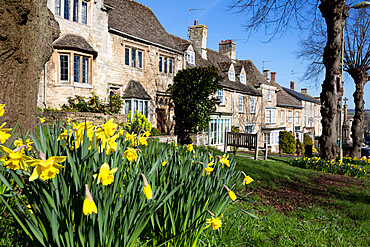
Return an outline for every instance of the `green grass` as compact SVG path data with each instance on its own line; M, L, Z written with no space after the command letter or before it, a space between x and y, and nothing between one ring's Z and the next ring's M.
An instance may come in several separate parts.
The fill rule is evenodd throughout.
M279 157L272 161L256 161L252 159L236 156L238 168L256 180L248 186L245 191L239 191L239 195L254 192L248 197L260 203L254 205L249 203L237 203L229 207L229 215L225 214L222 229L216 232L206 231L202 239L203 246L220 246L368 246L370 241L369 233L370 229L370 182L369 175L364 179L355 178L318 172L290 166L287 159ZM255 219L237 210L234 206L253 211L260 219Z

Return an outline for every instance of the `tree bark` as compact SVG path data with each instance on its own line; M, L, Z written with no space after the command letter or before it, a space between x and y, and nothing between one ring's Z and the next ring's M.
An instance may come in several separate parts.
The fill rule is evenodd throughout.
M322 135L320 139L321 157L330 160L335 159L339 151L339 148L337 143L339 130L338 126L341 101L343 93L343 89L341 67L342 62L341 59L342 39L344 22L348 15L348 7L345 0L321 0L319 8L326 22L328 39L323 54L323 63L325 66L326 72L325 79L322 85L322 91L320 95L321 103L322 127Z
M364 103L365 105L364 98L364 87L370 76L364 71L359 69L352 68L348 72L354 80L356 87L355 91L353 94L355 106L355 112L354 119L352 123L351 131L351 135L353 143L351 150L351 157L355 157L359 158L361 155L361 148L364 141L364 124L365 116Z
M47 0L0 0L0 89L0 104L6 103L5 112L2 120L7 122L6 127L14 127L16 123L20 124L21 129L25 132L29 130L34 131L36 124L36 114L38 91L40 76L45 64L49 59L52 53L52 42L59 37L59 25L55 20L53 15L47 7Z

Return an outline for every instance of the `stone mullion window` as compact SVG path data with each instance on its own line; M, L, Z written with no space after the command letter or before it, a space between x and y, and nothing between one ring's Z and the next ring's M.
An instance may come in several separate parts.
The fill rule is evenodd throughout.
M61 8L62 8L61 4L61 0L55 0L55 15L60 16L61 16Z
M130 67L142 69L143 67L143 51L135 48L129 47L125 47L124 54L124 63L126 66L130 66Z
M89 7L90 0L54 0L54 14L57 16L63 17L64 19L80 23L87 25L89 17L88 16L90 11L89 9L90 5Z
M58 81L61 83L65 83L67 82L73 84L73 83L82 84L91 84L91 80L92 62L92 56L90 55L69 51L71 52L64 52L58 53L59 61Z
M131 114L131 120L136 111L138 111L142 114L147 118L149 118L149 105L150 105L148 100L138 99L134 98L130 98L125 100L125 114Z
M69 54L59 54L59 80L62 82L69 82Z

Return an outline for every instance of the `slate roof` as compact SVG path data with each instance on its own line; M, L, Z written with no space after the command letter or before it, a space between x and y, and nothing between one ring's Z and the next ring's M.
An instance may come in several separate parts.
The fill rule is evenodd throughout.
M104 3L114 7L108 12L108 27L110 32L114 32L116 31L124 33L132 38L136 38L163 46L169 48L180 51L171 35L168 34L150 8L132 0L104 0Z
M319 101L308 95L300 93L294 90L287 88L283 87L284 90L291 95L297 99L301 101L301 100L311 102L318 104L320 104L320 101Z
M284 107L303 108L299 100L298 100L285 91L283 87L282 87L274 81L270 81L270 84L276 87L277 87L278 92L277 93L277 106Z
M178 50L185 52L187 50L191 43L187 40L181 38L177 36L170 34L169 34L173 40Z
M124 98L134 98L141 99L150 100L151 98L139 81L130 80L124 92L123 97Z
M93 48L83 37L75 34L65 34L57 39L53 44L53 48L58 49L70 49L91 54L95 57L96 57L98 53Z
M246 74L246 80L252 84L252 85L257 87L261 85L262 84L273 85L268 81L266 79L257 68L253 63L251 60L237 60L237 64L244 65L245 70Z

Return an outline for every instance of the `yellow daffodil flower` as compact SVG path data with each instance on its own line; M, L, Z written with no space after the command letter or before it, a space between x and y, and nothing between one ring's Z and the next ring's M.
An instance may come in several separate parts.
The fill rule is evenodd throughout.
M216 218L215 219L212 215L211 218L212 219L206 219L206 224L205 229L206 229L212 225L212 230L216 230L221 227L222 223L221 217L222 219L223 215L220 216Z
M5 112L5 108L4 110L5 107L5 104L0 104L0 117L2 117Z
M5 132L11 131L13 129L11 128L3 128L6 124L6 122L4 122L0 127L0 144L4 144L10 137L11 135Z
M162 163L162 166L164 166L168 163L167 162L165 159Z
M228 159L229 155L226 156L226 154L224 154L219 161L219 163L222 163L222 167L223 169L225 164L226 166L230 167L230 163L229 165L230 161Z
M150 185L149 185L147 180L144 174L139 174L142 176L143 182L143 192L147 199L150 200L152 199L152 190Z
M38 178L39 178L43 181L45 181L49 179L54 178L56 174L59 174L59 169L63 168L65 167L59 164L60 163L65 161L67 157L65 156L53 156L46 160L40 159L31 160L25 162L30 166L35 166L35 167L32 174L29 178L29 181L32 181Z
M138 155L135 149L128 147L126 151L125 150L123 158L126 158L130 161L136 161L138 157Z
M103 142L105 142L111 138L114 134L118 125L119 124L113 123L113 118L111 118L105 123L101 125L101 127L96 130L96 135L97 139L99 139Z
M194 151L195 153L194 148L192 144L188 144L187 147L187 151L189 152L193 152Z
M229 189L226 185L223 185L227 191L229 196L232 201L234 201L238 198L237 197L233 191Z
M6 154L5 156L1 157L0 161L3 161L3 165L7 168L14 170L16 170L21 169L26 171L27 170L27 166L26 162L30 160L32 160L33 159L23 154L19 151L20 152L15 152L4 146L0 146L0 150Z
M87 184L85 186L85 192L86 196L84 201L83 204L83 211L84 215L89 215L93 213L97 214L97 207L92 197Z
M67 123L71 122L72 118L68 118L67 121Z
M243 181L243 185L246 185L254 181L250 176L245 176L245 177Z
M42 123L41 124L45 122L45 116L44 118L40 118L39 120L40 122L38 123Z
M114 178L113 174L119 169L117 168L110 169L110 168L109 164L105 163L100 167L99 172L99 174L95 174L94 177L94 178L98 177L97 184L101 183L100 182L105 186L109 185L114 182Z
M138 138L140 146L141 145L143 145L148 146L147 139L147 137L143 135L140 135Z
M214 162L212 161L204 168L202 176L206 175L205 174L209 175L214 169L213 167L210 167L214 165Z
M28 151L31 151L32 147L31 144L33 144L32 140L31 139L27 139L26 142L26 144ZM20 147L24 145L22 140L20 139L14 141L14 145L17 147ZM22 149L21 152L24 153L24 149Z

